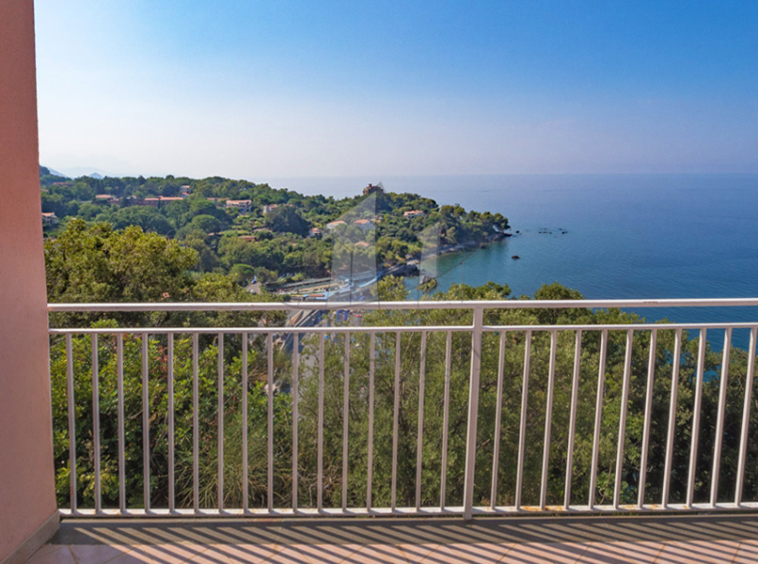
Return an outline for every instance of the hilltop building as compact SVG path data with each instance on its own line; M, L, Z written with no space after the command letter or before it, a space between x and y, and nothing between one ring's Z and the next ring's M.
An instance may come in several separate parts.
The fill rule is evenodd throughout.
M374 226L373 225L372 221L368 219L361 219L353 221L353 225L365 231L370 229Z
M381 185L376 185L370 184L365 188L363 190L363 196L367 196L373 193L378 193L376 194L380 195L384 194L384 191Z
M95 197L95 202L98 203L110 204L114 204L119 202L119 198L115 196L108 194L97 194Z
M249 213L252 209L252 201L248 199L246 200L227 200L225 204L226 208L237 208L240 213Z
M407 211L403 213L404 217L409 218L421 217L425 216L425 212L421 210L410 210L412 211Z
M346 225L346 222L342 220L338 220L327 223L326 228L328 230L332 230L342 225Z

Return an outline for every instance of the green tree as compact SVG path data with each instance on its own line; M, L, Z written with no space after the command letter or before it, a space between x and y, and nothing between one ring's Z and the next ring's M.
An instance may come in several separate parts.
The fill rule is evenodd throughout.
M295 208L288 205L279 206L266 215L266 226L274 232L285 233L293 233L302 236L306 236L310 227L307 221L299 214Z
M212 215L204 214L193 216L189 226L190 229L197 229L205 233L219 232L222 228L222 222Z
M45 248L48 300L54 302L84 303L89 302L139 302L164 300L168 298L181 301L187 296L190 283L189 270L197 263L198 255L196 251L181 247L176 241L168 240L154 233L146 233L139 227L131 226L121 231L114 230L110 225L101 223L88 226L83 220L71 220L55 240L46 240Z
M115 229L122 229L132 226L138 226L144 231L151 231L162 235L166 235L176 230L173 225L155 208L148 206L131 206L129 207L121 208L114 212L110 218L110 221Z

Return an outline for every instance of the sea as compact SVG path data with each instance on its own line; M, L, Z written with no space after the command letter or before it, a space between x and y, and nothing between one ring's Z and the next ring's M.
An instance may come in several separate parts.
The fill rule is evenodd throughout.
M303 193L331 195L335 197L355 196L369 183L381 183L387 191L416 193L436 200L438 204L459 204L468 210L499 212L509 218L513 236L489 247L462 254L443 255L438 262L438 289L445 290L453 283L479 285L491 280L508 284L514 296L531 295L542 285L557 281L591 299L656 298L719 298L758 297L758 174L595 174L591 175L499 175L321 178L278 179L270 184L274 187L286 187ZM665 318L675 322L699 323L741 321L758 323L758 308L659 308L634 311L651 321ZM747 349L748 331L735 331L734 345ZM709 343L720 350L724 332L708 331ZM413 280L408 280L412 300L417 298Z

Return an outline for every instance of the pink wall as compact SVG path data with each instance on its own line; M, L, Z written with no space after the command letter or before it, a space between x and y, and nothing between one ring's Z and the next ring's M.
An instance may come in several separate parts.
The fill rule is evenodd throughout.
M46 297L39 188L33 0L0 0L0 562L8 557L56 513L50 415Z

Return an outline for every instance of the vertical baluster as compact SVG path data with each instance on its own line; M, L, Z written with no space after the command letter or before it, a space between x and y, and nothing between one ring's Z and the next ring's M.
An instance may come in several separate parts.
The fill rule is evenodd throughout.
M452 332L447 330L446 339L445 368L444 397L443 400L443 426L442 449L441 474L440 481L440 508L444 511L446 504L446 488L447 466L449 423L450 385L452 357L451 353L452 343Z
M375 362L375 341L376 333L372 332L370 336L369 367L369 407L367 459L367 510L371 512L372 504L373 463L373 444L374 422Z
M268 473L267 478L267 507L269 512L273 511L274 489L274 468L273 443L274 405L273 401L274 397L274 353L273 334L268 332L268 364L267 368L268 380L267 410L268 422L267 429L268 433L267 442Z
M298 450L299 398L299 333L293 334L293 385L292 397L293 407L293 429L292 472L293 476L292 491L292 509L296 512L298 508L298 489L299 477L298 470L299 454Z
M175 503L175 418L174 393L174 334L169 332L167 336L168 342L168 366L167 383L168 405L168 496L169 510L172 514L176 510Z
M422 462L423 456L423 437L424 415L425 374L427 338L427 332L423 331L421 337L421 353L419 379L419 395L417 437L416 485L416 510L420 510L421 500Z
M628 329L627 335L622 385L622 393L620 409L619 431L616 460L614 492L613 502L614 508L618 509L620 502L620 495L623 467L624 449L629 389L631 374L631 363L633 340L633 329Z
M343 454L342 467L342 510L344 514L347 508L347 490L348 468L348 428L349 406L349 378L350 356L350 332L345 332L344 355L343 397Z
M248 400L249 379L248 368L248 355L249 337L248 333L244 332L241 334L242 342L242 442L242 484L243 512L248 514L249 508L249 464L248 441L249 413Z
M199 477L199 436L200 432L199 423L199 335L196 331L193 335L193 506L195 514L199 514L200 510Z
M142 333L141 339L142 349L142 403L143 417L142 421L143 433L143 492L144 508L147 513L150 509L150 441L149 418L149 399L148 366L149 342L148 333Z
M317 508L320 513L323 508L323 437L324 415L324 365L325 343L325 333L319 333L319 374L318 397L318 417L317 462Z
M495 421L492 477L490 502L490 506L493 510L497 504L497 490L499 474L499 467L501 432L503 387L505 356L505 346L506 332L501 330L500 335L499 359L498 364Z
M697 460L700 422L702 403L703 382L704 374L706 339L706 330L701 327L699 341L695 396L693 409L692 428L692 436L688 474L686 506L691 509L694 499L694 494Z
M397 464L398 448L398 429L399 419L400 387L400 367L401 333L397 332L396 336L395 359L395 367L393 423L392 452L391 494L391 509L394 514L396 507Z
M665 456L664 475L664 481L662 489L662 506L667 509L670 495L670 483L673 460L673 455L676 426L677 406L678 384L681 359L682 333L682 329L677 327L675 337L675 344L673 356L673 360L670 403Z
M641 510L644 505L647 468L649 451L650 433L655 372L657 339L657 329L652 329L650 337L650 346L648 368L644 417L639 478L638 493L638 506Z
M548 481L548 470L550 449L551 435L555 372L557 337L557 330L550 330L550 353L547 394L546 401L546 412L543 453L541 481L540 496L540 509L545 510L547 497Z
M748 356L748 364L746 378L744 403L740 437L740 443L738 460L737 477L735 489L735 503L738 507L742 504L742 499L747 452L747 446L754 376L755 367L756 347L758 328L752 327L750 334L750 340Z
M118 423L118 436L119 458L118 462L119 472L119 509L122 514L126 512L125 469L125 450L124 411L124 395L123 342L123 333L117 334L117 391L118 413L117 417Z
M589 501L588 505L590 510L594 509L596 491L597 477L597 470L599 454L600 435L602 420L602 411L604 392L604 385L607 349L608 332L604 329L601 334L601 346L599 363L595 418L594 424L593 447L591 461L590 478Z
M570 506L571 497L573 466L573 460L575 441L576 421L577 413L578 393L580 374L582 339L582 330L577 330L575 336L575 350L570 407L569 430L565 481L564 494L564 509L568 510Z
M101 459L100 436L99 390L99 369L98 346L98 335L94 332L91 336L92 368L92 394L93 416L94 460L95 482L94 486L95 504L96 515L102 513L101 476Z
M74 368L72 346L72 335L68 332L65 337L67 376L68 416L69 446L69 464L70 486L70 506L72 514L77 512L77 477L76 454L75 413L74 382Z
M530 369L532 330L526 329L525 334L524 362L521 405L518 450L517 461L517 470L515 499L514 504L516 509L520 510L523 486L523 475L526 435L529 377Z
M721 456L724 434L724 423L726 407L728 377L731 345L732 328L725 329L725 335L722 364L716 431L712 469L711 496L710 504L714 508L718 500L718 496L720 469Z
M477 436L480 376L482 343L483 309L478 307L473 312L472 350L469 386L469 395L466 450L466 464L464 472L464 520L471 520L473 516L473 504L476 454L476 440Z
M224 351L224 333L219 333L217 337L218 347L217 372L218 373L217 416L218 429L217 434L217 471L218 493L218 507L219 513L223 513L224 503L224 361L223 357Z

